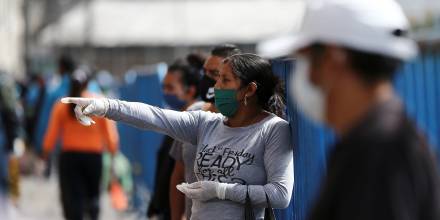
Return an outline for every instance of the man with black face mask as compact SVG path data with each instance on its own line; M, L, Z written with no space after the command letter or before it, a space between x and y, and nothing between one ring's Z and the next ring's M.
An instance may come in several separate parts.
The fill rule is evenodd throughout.
M222 60L230 56L241 53L241 50L236 46L232 44L224 44L215 47L211 50L211 54L204 63L203 68L204 73L199 86L201 99L207 103L204 108L204 110L215 112L217 112L214 103L214 86L219 77L219 70Z
M209 76L204 72L199 85L200 95L201 93L201 99L205 102L210 103L214 103L214 86L216 82L213 78Z
M176 185L180 184L183 182L192 183L197 181L193 170L194 168L195 155L196 147L185 147L180 145L182 144L176 141L170 151L170 155L175 159L175 163L173 173L171 179L170 189L171 215L173 220L181 220L183 215L186 215L186 219L190 219L191 215L191 208L192 204L191 199L186 198L181 192L177 190ZM223 59L230 56L241 52L235 45L227 44L214 47L210 55L203 64L203 75L199 83L199 92L201 99L205 102L205 106L203 106L203 110L216 112L214 101L214 86L219 76L219 69ZM192 105L186 110L202 110L197 106Z

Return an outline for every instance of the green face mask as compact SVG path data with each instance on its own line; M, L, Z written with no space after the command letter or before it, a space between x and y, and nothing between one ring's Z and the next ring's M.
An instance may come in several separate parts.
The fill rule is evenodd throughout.
M218 109L220 113L227 117L232 117L237 111L239 106L239 102L236 99L237 90L229 89L215 89L215 105L217 109Z

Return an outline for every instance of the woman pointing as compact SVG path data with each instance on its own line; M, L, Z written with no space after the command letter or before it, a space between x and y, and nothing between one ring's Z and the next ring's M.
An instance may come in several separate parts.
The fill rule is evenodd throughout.
M264 209L267 205L269 200L273 208L286 208L289 204L293 187L293 150L290 139L289 123L270 112L279 112L282 100L279 94L275 92L279 80L273 75L270 63L262 58L252 54L240 54L229 57L224 60L220 69L220 77L215 86L215 105L221 114L200 111L190 112L179 112L167 110L141 103L127 102L118 100L93 98L63 98L63 103L73 103L77 105L75 112L79 121L85 125L89 125L93 122L88 116L99 116L127 123L133 126L166 134L178 140L197 147L197 152L194 171L199 181L192 184L184 184L177 187L187 196L193 200L192 219L243 219L245 198L248 191L257 218L262 220Z

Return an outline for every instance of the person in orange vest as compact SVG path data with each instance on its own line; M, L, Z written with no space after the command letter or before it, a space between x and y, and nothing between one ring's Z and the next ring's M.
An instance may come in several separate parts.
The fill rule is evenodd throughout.
M110 151L114 156L118 149L118 135L115 123L109 120L101 118L93 118L94 122L98 126L84 127L76 120L74 112L74 105L65 105L58 103L53 107L48 127L44 139L44 143L43 158L48 158L48 156L55 146L58 139L61 139L61 153L59 157L59 180L62 206L65 218L69 220L82 220L86 213L90 219L94 220L98 219L99 211L100 182L102 173L102 153L106 150ZM89 74L87 70L83 69L78 69L72 74L71 81L70 95L74 96L89 97L95 97L97 96L86 92L89 79Z

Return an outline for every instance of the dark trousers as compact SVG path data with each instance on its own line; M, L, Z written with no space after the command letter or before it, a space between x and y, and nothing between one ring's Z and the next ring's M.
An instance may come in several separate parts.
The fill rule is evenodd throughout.
M169 195L169 189L171 176L174 166L174 160L169 154L172 144L174 140L170 136L166 136L163 140L160 148L158 152L157 158L155 180L155 187L152 198L149 205L147 212L147 217L150 218L154 216L158 216L160 220L170 220L171 218L170 206Z
M6 196L7 192L8 182L8 158L7 154L0 145L0 199L1 199Z
M102 155L95 153L62 152L60 156L59 167L59 178L60 182L61 198L64 216L68 220L83 220L84 216L88 216L88 219L97 220L99 215L99 209L100 183L102 172Z

